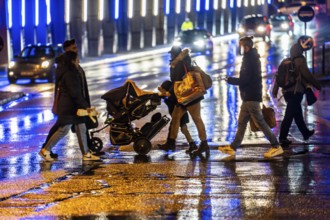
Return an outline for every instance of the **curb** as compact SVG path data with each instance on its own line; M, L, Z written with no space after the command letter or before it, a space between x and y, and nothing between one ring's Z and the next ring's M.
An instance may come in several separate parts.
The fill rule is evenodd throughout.
M0 91L0 105L3 105L8 103L14 100L16 100L26 95L24 94L26 93L20 92L8 92Z

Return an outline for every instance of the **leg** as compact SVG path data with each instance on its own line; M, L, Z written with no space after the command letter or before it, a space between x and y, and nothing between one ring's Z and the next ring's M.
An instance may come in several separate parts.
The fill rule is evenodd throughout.
M172 116L171 126L169 138L173 140L175 140L177 137L180 125L180 120L182 116L187 110L184 108L180 106L175 106L173 111Z
M197 103L191 106L187 107L187 109L193 120L196 127L197 128L199 137L201 141L206 141L207 138L206 133L205 126L203 121L201 117L201 106L200 102Z
M87 139L87 134L86 136L87 129L85 124L83 123L74 125L75 127L76 134L77 136L80 149L83 155L89 152L88 144Z
M293 111L294 109L293 116L294 120L298 128L304 137L308 136L310 132L306 125L305 121L304 121L302 109L301 104L301 102L303 98L303 93L296 93L295 95L294 93L293 99L292 101L294 106Z
M200 140L201 141L198 149L192 151L192 156L196 156L204 152L206 152L206 156L208 159L210 152L210 150L207 141L207 137L204 123L201 117L201 106L200 102L197 103L191 106L187 107L187 109L192 118L197 129Z
M57 130L51 137L47 143L44 147L45 150L49 151L68 133L71 127L71 124L63 126L62 126L57 129Z
M249 111L251 116L258 127L265 135L266 137L270 142L272 147L276 147L279 146L279 143L276 137L264 119L260 106L260 103L258 102L248 102L249 107Z
M283 120L281 124L280 131L279 139L284 140L286 140L294 117L296 105L296 102L294 97L293 92L286 92L284 95L285 100L287 103L287 104ZM299 105L301 108L300 104Z
M100 158L98 156L92 155L89 151L87 139L87 130L86 125L85 123L82 123L74 125L75 127L77 137L80 149L82 153L83 157L82 159L85 161L92 160L100 160Z
M42 146L43 149L53 134L59 129L60 125L57 120L56 123L53 125L49 131L49 132L43 145ZM51 151L50 150L50 154L52 158L58 158L58 154L56 154Z
M51 157L51 151L52 147L56 145L69 131L71 127L71 124L63 126L62 126L57 129L49 139L42 149L40 150L39 155L48 161L53 161L54 159L55 158Z
M250 115L248 109L248 104L247 102L243 102L241 106L239 115L238 120L238 127L234 140L231 144L231 147L235 150L240 146L243 140L247 125L250 119Z
M180 128L181 130L181 131L184 135L186 139L188 142L189 143L193 142L194 141L191 136L190 131L189 133L188 127L185 123L183 126L182 124Z

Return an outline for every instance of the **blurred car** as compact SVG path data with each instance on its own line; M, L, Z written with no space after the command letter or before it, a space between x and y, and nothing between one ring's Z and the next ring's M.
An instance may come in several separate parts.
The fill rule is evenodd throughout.
M174 39L173 45L175 46L179 46L183 48L188 47L186 48L190 48L192 52L200 52L204 54L212 54L213 52L213 42L212 35L205 29L200 28L196 28L192 30L181 31L178 36Z
M270 23L267 17L262 15L254 14L252 15L248 15L244 17L243 18L240 23L237 31L239 35L240 38L246 36L262 37L265 42L266 40L270 41L271 31L272 28Z
M19 79L31 79L33 83L35 79L47 79L48 82L54 82L55 76L55 68L56 70L55 61L55 57L59 55L59 54L63 52L61 46L42 45L38 44L39 45L29 45L24 48L18 55L14 56L14 60L10 62L8 66L8 70L7 74L9 83L15 83Z
M279 7L278 12L281 13L288 15L295 15L297 14L299 9L303 6L307 5L312 7L316 16L317 15L320 13L321 9L321 8L317 3L311 2L299 1L301 2L295 2L283 7L280 8Z
M294 35L294 22L291 16L280 13L281 14L277 14L271 15L269 19L272 26L272 31L279 32L285 32L292 36Z

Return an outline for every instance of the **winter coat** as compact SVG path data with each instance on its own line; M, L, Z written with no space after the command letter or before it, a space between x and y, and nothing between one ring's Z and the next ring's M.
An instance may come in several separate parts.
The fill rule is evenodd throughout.
M298 42L291 47L290 52L290 56L293 60L294 58L295 69L295 73L298 77L297 84L298 85L294 86L282 91L285 92L289 92L289 91L293 92L295 91L300 93L304 93L305 90L307 85L309 84L319 90L321 89L321 85L320 84L311 73L309 69L307 64L306 59L303 55L304 50Z
M176 81L182 81L185 74L193 69L192 68L191 62L192 64L191 58L189 54L189 49L185 48L186 49L183 49L179 55L172 60L170 62L170 77L173 84L173 86ZM203 96L193 101L187 105L185 107L190 106L199 102L203 99L205 98ZM175 97L174 92L174 87L172 87L170 91L171 95L172 93L171 97ZM176 104L177 102L176 97L175 100Z
M253 101L262 102L262 84L261 69L260 56L255 48L251 48L248 52L243 55L243 59L240 71L238 78L232 77L228 77L228 83L234 85L238 85L239 87L241 99L244 101Z
M78 117L76 114L78 109L85 109L90 108L90 100L89 96L87 83L84 71L79 66L78 68L73 64L69 66L65 65L59 61L56 73L56 87L60 87L60 93L58 105L58 120L61 125L72 124L85 123L85 117Z

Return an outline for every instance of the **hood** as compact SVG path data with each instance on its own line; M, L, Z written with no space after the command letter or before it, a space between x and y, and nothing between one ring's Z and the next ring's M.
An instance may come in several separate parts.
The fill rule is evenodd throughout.
M303 55L303 49L299 43L296 43L291 47L290 52L290 57L293 58Z
M170 62L170 66L174 69L178 62L179 62L183 60L184 60L184 58L188 56L190 51L188 48L184 48L181 52L175 59Z

